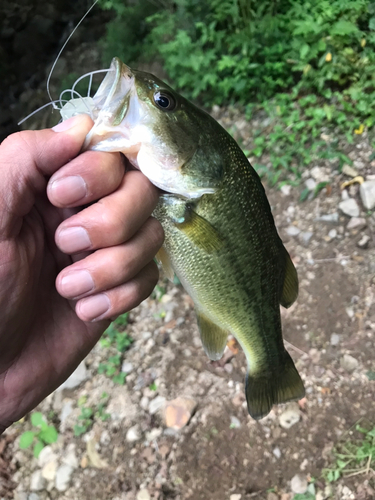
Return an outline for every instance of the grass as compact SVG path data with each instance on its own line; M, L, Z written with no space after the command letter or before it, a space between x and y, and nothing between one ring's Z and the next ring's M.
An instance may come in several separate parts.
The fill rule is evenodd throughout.
M361 475L375 474L375 425L367 423L366 427L359 422L353 429L348 432L346 437L337 445L333 451L334 459L332 466L323 470L323 475L326 480L331 483L336 481L341 478L346 478Z

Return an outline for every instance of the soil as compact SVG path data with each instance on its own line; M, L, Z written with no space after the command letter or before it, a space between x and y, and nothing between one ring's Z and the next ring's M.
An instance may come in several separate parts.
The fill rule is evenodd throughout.
M58 466L65 462L69 449L76 459L70 461L71 475L65 489L56 490L56 473L36 487L30 478L44 469L41 461L33 458L31 450L19 450L18 436L31 427L28 419L13 426L0 439L0 496L22 500L67 499L149 500L175 499L210 500L292 500L291 479L298 474L316 489L313 498L353 499L366 500L375 498L375 477L373 471L327 483L323 470L334 463L333 449L340 442L357 439L355 425L371 426L375 423L374 341L375 337L375 216L362 207L357 184L347 190L357 201L366 222L365 227L353 231L346 228L350 218L339 211L338 206L342 196L340 186L348 177L338 173L336 164L324 162L305 172L304 179L322 176L329 179L328 187L302 204L299 200L301 187L292 188L289 193L267 187L267 192L279 232L298 270L300 285L299 299L289 310L282 310L284 339L306 386L306 398L297 403L275 407L268 417L257 422L248 417L244 395L245 356L232 342L227 349L224 362L209 362L201 347L192 302L181 287L161 278L160 286L166 288L164 297L151 297L130 313L126 331L134 339L123 360L131 364L124 386L116 384L103 374L98 374L98 366L117 351L97 345L85 361L88 372L82 384L75 388L54 393L38 407L59 429L59 441L50 447ZM197 406L188 424L178 432L166 427L162 403L180 396L193 398ZM104 391L109 397L106 409L110 416L106 421L96 417L93 427L79 438L72 432L82 412L78 402L86 397L86 406L96 408ZM365 133L351 148L351 155L364 163L359 173L365 177L374 173L368 142ZM216 110L216 115L226 127L234 127L243 119L238 111ZM280 423L287 410L297 416L297 421L287 430ZM257 125L255 120L246 127L237 127L238 133L246 138ZM345 355L350 355L357 361L354 368L347 367L343 361ZM338 219L331 222L321 221L321 215L338 213ZM127 432L137 425L138 440L130 441ZM365 233L370 239L365 249L357 246ZM153 402L160 398L161 409L154 412ZM97 53L92 51L92 60L98 61ZM41 126L38 120L31 127Z

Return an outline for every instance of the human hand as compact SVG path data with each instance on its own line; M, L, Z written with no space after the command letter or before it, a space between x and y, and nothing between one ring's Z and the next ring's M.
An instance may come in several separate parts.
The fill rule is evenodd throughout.
M8 137L0 146L0 309L2 314L0 328L0 432L33 408L66 379L93 347L109 324L110 319L136 306L150 294L158 279L158 270L153 258L163 241L163 231L158 221L150 216L158 201L158 191L139 171L126 172L120 155L116 153L86 152L79 154L85 137L93 123L88 116L80 116L61 123L60 130L25 131ZM78 207L93 203L80 211Z

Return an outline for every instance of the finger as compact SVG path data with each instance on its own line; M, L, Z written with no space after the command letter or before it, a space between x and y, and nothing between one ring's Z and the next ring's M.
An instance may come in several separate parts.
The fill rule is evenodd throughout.
M119 245L130 239L149 217L156 206L158 201L159 191L140 171L131 171L126 173L119 188L113 193L103 198L98 202L67 219L59 226L56 232L56 244L63 253L72 254L83 251Z
M131 280L119 286L101 293L85 298L79 300L76 305L76 313L81 320L86 321L97 321L102 319L115 317L132 309L138 305L150 295L158 280L159 274L157 266L155 262L151 261Z
M47 183L45 176L51 175L70 160L78 155L83 144L86 135L92 126L92 120L86 115L80 115L62 123L53 130L49 129L38 131L23 131L12 135L5 139L0 146L1 167L0 172L0 216L0 233L2 238L9 238L20 230L18 219L28 214L34 203L35 195L44 191Z
M50 179L47 188L47 194L49 199L52 204L58 207L74 207L92 202L116 190L120 184L125 172L123 161L119 153L108 153L89 151L80 155L57 171Z
M70 299L76 299L85 296L95 294L101 291L113 288L133 278L152 260L163 243L164 233L161 225L155 218L149 218L136 235L125 244L98 250L84 259L64 269L56 279L56 288L63 297Z

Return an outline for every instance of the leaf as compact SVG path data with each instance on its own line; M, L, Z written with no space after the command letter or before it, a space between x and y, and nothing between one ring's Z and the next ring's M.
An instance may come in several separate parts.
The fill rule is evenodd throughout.
M43 414L40 412L36 412L31 415L31 422L33 426L40 427L45 421Z
M51 444L57 441L58 437L58 433L55 427L53 426L48 426L48 427L40 432L38 436L40 440L44 442L44 443Z
M303 59L306 57L310 49L309 45L307 44L303 44L300 50L300 58Z
M42 441L38 440L34 447L33 452L34 457L37 458L44 447L44 445Z
M300 197L300 201L302 201L302 202L306 200L309 195L310 191L308 188L305 188L301 193Z
M331 62L332 60L332 53L330 52L328 52L325 57L325 61L327 62Z
M375 381L375 371L368 371L366 374L366 375L370 381ZM373 153L371 156L372 156L375 154Z
M359 127L357 127L359 128L354 130L354 133L358 135L362 135L365 129L365 126L362 122Z
M29 447L32 443L34 439L35 435L36 434L32 431L25 431L20 437L19 446L21 449L25 449Z

